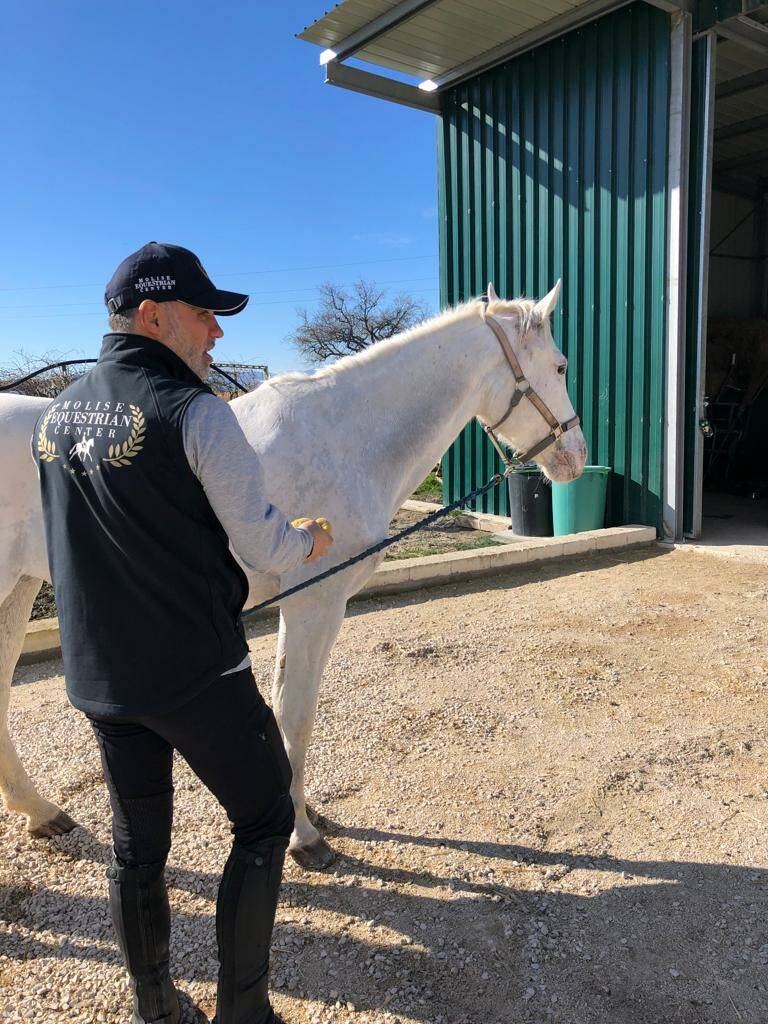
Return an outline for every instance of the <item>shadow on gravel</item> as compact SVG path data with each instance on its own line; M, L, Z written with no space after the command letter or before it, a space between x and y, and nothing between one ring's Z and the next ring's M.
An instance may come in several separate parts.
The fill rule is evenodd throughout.
M471 579L450 581L433 586L397 594L373 596L353 596L347 607L346 617L369 613L372 605L396 609L423 603L436 598L509 590L535 582L558 579L580 573L596 571L620 564L632 564L666 557L675 550L658 544L645 547L602 553L517 567ZM279 618L275 614L266 619L245 622L247 639L254 639L276 632Z
M392 609L428 601L434 597L452 596L451 590L457 591L456 596L510 590L536 582L560 579L577 574L597 571L622 564L635 564L667 557L674 552L674 548L657 545L613 552L609 551L583 556L537 563L502 570L479 577L462 580L452 580L436 586L399 594L353 598L346 615L360 614L371 610L365 607L366 603L379 604L384 603Z
M385 601L394 608L402 604L412 604L416 596L428 601L431 592L459 586L462 594L482 594L490 590L510 590L544 580L559 580L579 572L594 572L612 565L631 564L650 561L659 558L667 558L676 549L655 545L616 551L597 552L577 558L561 558L503 569L474 579L454 581L423 590L387 596L368 598L364 595L352 601L360 605L368 601L378 602Z
M63 675L63 661L59 656L47 660L24 665L19 664L15 666L11 684L13 688L48 680L54 676Z
M503 843L480 843L331 824L333 833L354 840L414 847L430 858L429 868L376 866L354 857L341 855L329 876L319 874L284 883L281 915L274 937L273 980L297 998L353 1002L357 1011L388 1011L427 1024L441 1015L450 1024L543 1024L724 1024L731 1021L758 1024L768 1021L768 1000L764 985L768 946L768 871L739 866L596 856ZM40 957L116 962L106 898L76 898L21 881L0 891L5 953L10 960ZM216 981L214 909L218 876L168 868L169 887L192 891L211 902L211 914L174 913L175 934L186 951L173 961L174 976L180 980ZM106 862L107 849L82 831L55 842L64 853ZM317 909L339 915L333 933L312 927L305 913ZM529 888L539 869L549 869L548 892ZM578 871L578 892L552 889ZM50 930L60 937L54 942L37 941L28 930ZM510 884L509 876L519 871L528 888ZM493 869L492 880L479 878L478 866ZM190 936L200 947L190 952Z

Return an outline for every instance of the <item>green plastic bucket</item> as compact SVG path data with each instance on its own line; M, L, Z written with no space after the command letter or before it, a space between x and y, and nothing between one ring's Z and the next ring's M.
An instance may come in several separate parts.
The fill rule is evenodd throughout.
M599 466L586 466L579 478L568 483L552 483L552 500L554 536L560 536L599 529L604 527L608 476L611 471L609 467Z

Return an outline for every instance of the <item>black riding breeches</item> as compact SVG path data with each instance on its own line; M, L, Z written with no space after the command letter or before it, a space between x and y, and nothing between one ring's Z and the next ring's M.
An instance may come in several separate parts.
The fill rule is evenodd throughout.
M275 718L260 695L250 668L221 677L182 707L161 715L104 718L88 714L100 748L102 763L113 812L113 843L118 860L129 867L165 861L170 850L173 809L172 761L176 749L219 802L229 816L235 841L247 851L266 839L291 836L294 816L290 793L291 770Z

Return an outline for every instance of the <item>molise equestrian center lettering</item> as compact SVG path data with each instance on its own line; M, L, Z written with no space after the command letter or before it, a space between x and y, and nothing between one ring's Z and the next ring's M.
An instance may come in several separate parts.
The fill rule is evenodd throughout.
M82 402L78 401L64 401L61 405L51 416L49 422L49 430L54 434L89 436L94 431L96 437L105 436L110 439L116 436L115 427L130 427L132 418L130 413L124 413L125 402L91 401Z

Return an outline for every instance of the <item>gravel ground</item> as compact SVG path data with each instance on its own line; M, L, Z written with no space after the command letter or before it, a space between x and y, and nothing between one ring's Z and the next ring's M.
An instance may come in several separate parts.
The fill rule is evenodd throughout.
M290 1024L358 1021L378 1024L763 1024L768 1020L768 870L767 668L768 592L764 567L690 552L648 549L541 568L394 598L365 601L352 607L326 672L309 766L309 791L340 857L330 874L306 874L289 865L273 944L275 1002ZM10 726L19 752L44 793L61 802L81 823L71 835L47 842L29 840L18 818L0 812L0 1019L58 1024L68 1021L126 1024L127 989L111 935L103 874L108 855L108 808L95 748L82 717L66 704L59 662L18 669ZM227 825L211 797L179 761L175 829L168 879L174 914L173 963L189 1023L213 1014L215 892L228 847ZM267 687L275 641L272 622L256 624L250 641L256 678Z

